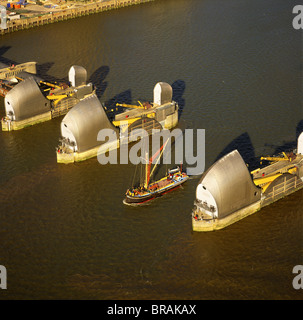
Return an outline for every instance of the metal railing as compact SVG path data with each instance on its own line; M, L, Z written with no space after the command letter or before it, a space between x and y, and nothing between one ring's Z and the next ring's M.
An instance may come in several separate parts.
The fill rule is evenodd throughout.
M57 117L61 115L63 115L67 113L69 109L70 109L76 105L79 101L78 99L74 98L68 98L59 102L57 106L52 110L52 118Z
M272 191L267 194L266 194L265 198L262 203L263 204L271 203L272 202L288 194L289 194L295 190L300 188L303 187L303 181L295 175L295 176L291 177L293 178L287 179L286 175L284 178L284 181L279 184L275 185L272 189Z

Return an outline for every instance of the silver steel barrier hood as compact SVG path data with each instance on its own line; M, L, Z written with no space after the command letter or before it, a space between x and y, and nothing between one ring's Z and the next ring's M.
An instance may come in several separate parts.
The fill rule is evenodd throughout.
M42 114L50 110L50 101L44 97L37 83L33 77L29 77L29 78L19 83L9 91L5 97L5 105L6 113L8 116L11 111L14 115L14 120L18 121Z
M118 133L118 129L112 125L107 116L105 111L96 95L93 95L81 101L68 112L63 119L61 125L61 134L63 138L72 138L76 144L78 152L83 152L90 149L103 144L103 143L97 140L98 133L102 129L113 129ZM119 137L117 134L117 138Z
M234 150L217 161L202 175L196 190L196 197L197 201L205 206L209 205L213 210L215 217L222 218L261 199L261 189L254 184L252 178L244 161L240 154L237 150Z

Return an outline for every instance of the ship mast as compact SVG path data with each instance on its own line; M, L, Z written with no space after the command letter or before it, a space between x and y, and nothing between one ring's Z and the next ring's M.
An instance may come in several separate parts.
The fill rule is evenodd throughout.
M145 177L146 177L144 185L145 188L147 188L150 180L150 178L154 172L156 167L158 164L161 158L165 148L169 140L168 138L164 145L149 159L149 161L148 162L147 153L146 154L146 172ZM157 160L157 161L152 170L151 172L150 168L151 170L151 165L153 161L159 154L160 152L160 155Z
M144 188L147 189L149 180L149 175L150 167L149 163L150 165L150 160L148 160L148 154L146 151L146 159L145 174Z

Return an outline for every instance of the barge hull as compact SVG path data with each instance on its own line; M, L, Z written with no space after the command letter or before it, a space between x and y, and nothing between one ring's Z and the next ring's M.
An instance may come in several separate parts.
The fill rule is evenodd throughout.
M143 196L139 197L132 197L127 195L125 199L124 198L124 203L129 204L142 204L146 202L162 196L169 192L174 190L180 187L188 178L184 178L183 180L176 182L164 188Z

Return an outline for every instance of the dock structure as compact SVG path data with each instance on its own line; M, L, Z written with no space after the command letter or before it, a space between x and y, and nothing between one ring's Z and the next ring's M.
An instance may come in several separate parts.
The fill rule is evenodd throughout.
M249 172L247 167L243 159L237 150L234 150L217 161L203 174L196 189L196 198L192 215L192 225L193 231L201 232L218 230L226 227L260 210L264 207L294 192L303 188L303 131L298 138L298 142L297 149L287 154L284 151L283 156L275 157L266 157L265 160L273 162L262 168Z
M36 62L25 62L27 63L22 63L17 65L13 65L5 68L0 69L0 80L9 80L15 77L20 73L23 72L27 72L32 74L36 74Z
M158 82L155 86L153 91L154 97L153 102L139 102L139 105L122 104L118 103L116 105L123 108L115 111L109 109L103 104L99 100L96 95L92 95L84 99L78 103L66 114L61 123L61 136L59 144L57 148L57 162L66 164L81 161L104 154L112 150L119 148L122 140L126 143L132 142L134 137L138 133L138 129L143 129L149 135L154 134L154 130L171 129L178 124L178 103L172 100L173 89L168 83L162 82ZM112 133L111 139L103 141L102 139L98 140L99 133L104 129Z
M24 18L7 21L7 29L0 29L1 35L2 35L16 31L35 27L57 22L92 14L133 5L154 1L155 0L109 0L105 1L103 0L99 0L99 1L82 5L78 7L74 7L68 8L61 10L54 10L50 12L33 17Z
M36 75L36 62L25 62L27 63L23 63L15 65L8 66L6 65L0 66L0 96L5 97L5 96L13 87L13 86L21 80L22 81L22 77L24 77L26 73L29 75Z
M87 73L85 68L75 65L70 68L69 75L69 81L70 85L65 83L60 84L47 82L40 79L36 78L34 73L23 73L27 71L19 72L17 75L12 72L9 78L15 76L20 75L19 82L10 88L6 84L2 84L2 89L7 91L4 95L4 105L6 115L1 120L2 131L7 131L18 130L64 115L79 102L89 96L95 94L95 89L92 83L87 83ZM37 63L25 64L21 64L15 71L22 70L35 71L33 66ZM23 65L28 66L32 66L32 68L23 69ZM7 75L3 72L3 77Z

